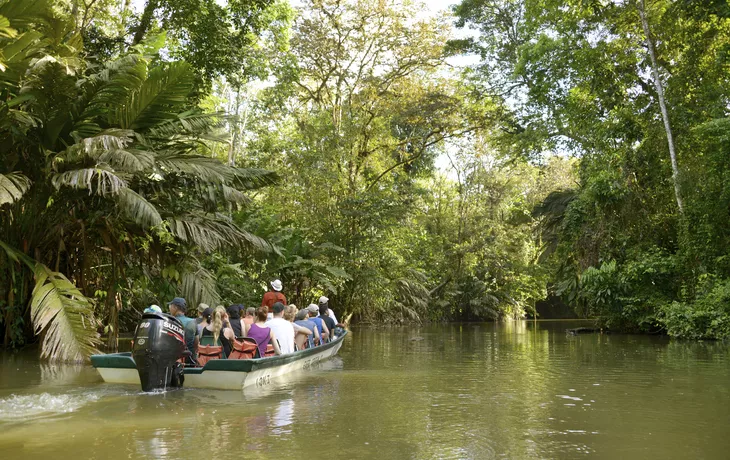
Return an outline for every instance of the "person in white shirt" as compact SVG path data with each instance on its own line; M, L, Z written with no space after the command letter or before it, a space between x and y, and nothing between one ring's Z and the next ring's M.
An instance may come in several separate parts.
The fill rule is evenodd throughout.
M337 319L332 309L330 308L329 307L328 302L328 298L322 295L319 299L319 305L326 305L327 307L327 315L334 320L335 324L339 324L338 323Z
M283 313L286 307L280 302L275 302L272 307L273 313L273 319L266 321L265 326L271 328L278 340L282 355L295 352L294 341L295 332L291 322L288 321L283 318Z

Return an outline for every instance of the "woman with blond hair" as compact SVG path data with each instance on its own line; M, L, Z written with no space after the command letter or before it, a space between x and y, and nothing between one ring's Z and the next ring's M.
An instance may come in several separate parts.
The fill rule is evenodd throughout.
M226 310L223 306L217 306L213 312L210 324L203 328L201 332L201 338L213 336L213 345L222 345L224 353L226 357L230 355L232 348L232 343L235 339L235 335L232 329L228 325L228 316Z

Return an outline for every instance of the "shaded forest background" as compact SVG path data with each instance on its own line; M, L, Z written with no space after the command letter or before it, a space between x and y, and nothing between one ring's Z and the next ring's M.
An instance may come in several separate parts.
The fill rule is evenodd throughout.
M729 89L730 9L724 0L701 2L671 0L464 0L447 15L410 1L305 0L294 7L282 0L147 0L138 11L129 0L0 0L0 248L0 335L6 348L18 348L40 339L44 357L79 361L103 343L115 350L119 333L133 328L145 307L182 295L190 303L258 305L271 279L281 278L287 298L301 307L326 294L338 315L359 322L462 321L534 317L537 303L549 298L614 330L716 339L730 336L730 182L728 100ZM477 64L465 68L453 65L457 56L470 55Z

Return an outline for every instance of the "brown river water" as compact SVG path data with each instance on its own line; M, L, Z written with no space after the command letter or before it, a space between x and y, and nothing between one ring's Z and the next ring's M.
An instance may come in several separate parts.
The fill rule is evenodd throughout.
M672 341L663 337L593 334L568 337L564 329L586 324L561 321L434 325L416 328L354 329L335 358L306 373L298 373L263 390L219 391L191 389L145 395L138 387L104 384L92 367L41 364L32 352L0 354L0 459L96 458L217 459L371 458L394 459L584 458L627 459L667 458L688 459L730 459L730 346L721 343Z

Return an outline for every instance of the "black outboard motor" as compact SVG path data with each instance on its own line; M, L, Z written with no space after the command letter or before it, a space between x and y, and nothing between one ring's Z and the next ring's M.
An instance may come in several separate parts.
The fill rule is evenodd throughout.
M184 379L183 364L177 361L186 355L185 345L184 330L182 323L177 319L170 315L162 313L144 313L135 333L132 355L139 373L142 390L146 392L156 389L165 389L169 387L182 387Z

